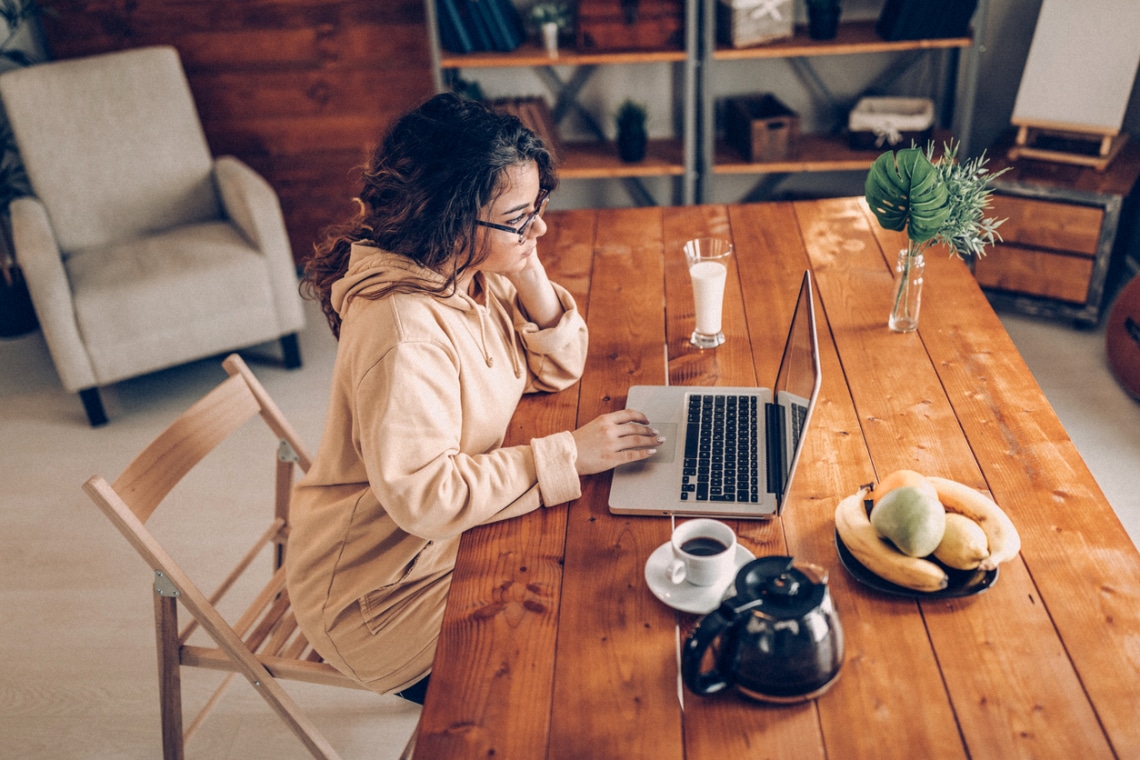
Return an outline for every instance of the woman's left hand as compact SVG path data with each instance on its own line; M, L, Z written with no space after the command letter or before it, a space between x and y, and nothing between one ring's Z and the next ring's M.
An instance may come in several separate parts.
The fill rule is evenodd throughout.
M547 328L556 325L563 313L563 308L549 280L538 253L537 245L527 258L525 266L519 270L506 275L507 279L512 282L518 292L520 302L528 317L541 328Z

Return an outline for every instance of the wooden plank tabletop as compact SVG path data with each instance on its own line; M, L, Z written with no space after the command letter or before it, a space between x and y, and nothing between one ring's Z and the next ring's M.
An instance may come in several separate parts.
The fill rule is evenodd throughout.
M525 398L511 426L511 442L571 427L621 407L632 384L772 385L803 270L815 277L823 385L793 489L781 519L731 522L744 546L758 556L785 553L825 567L845 634L846 660L836 686L815 701L779 707L751 702L731 692L704 699L678 687L677 645L700 618L671 610L652 596L644 581L644 563L670 534L670 518L613 516L606 508L610 474L585 477L580 500L470 532L463 538L416 748L421 758L902 758L1140 758L1140 557L965 265L936 251L928 255L920 330L906 336L887 331L894 258L906 240L877 226L861 198L786 203L553 212L540 248L549 272L575 294L590 326L590 357L582 382L565 392ZM989 492L1013 519L1023 537L1021 557L1001 566L998 581L984 593L960 600L918 600L881 594L852 579L840 566L834 543L834 505L861 485L900 467L949 477ZM736 246L725 297L725 345L708 352L689 347L694 306L680 245L701 233L730 237Z

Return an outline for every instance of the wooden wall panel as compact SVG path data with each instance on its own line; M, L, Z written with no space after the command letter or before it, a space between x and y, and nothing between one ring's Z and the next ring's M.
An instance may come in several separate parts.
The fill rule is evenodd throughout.
M263 174L279 193L296 261L305 259L323 228L350 213L356 172L393 118L433 92L422 0L65 0L52 0L53 13L43 19L52 58L65 59L155 44L171 44L179 50L213 152L236 155Z

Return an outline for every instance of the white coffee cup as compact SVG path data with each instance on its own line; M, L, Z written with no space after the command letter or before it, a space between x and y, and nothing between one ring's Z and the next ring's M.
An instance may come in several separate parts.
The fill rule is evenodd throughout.
M736 549L736 537L732 528L720 521L704 518L685 521L674 529L671 539L672 550L674 558L666 568L666 577L673 585L685 582L698 586L710 586L729 579L735 567Z

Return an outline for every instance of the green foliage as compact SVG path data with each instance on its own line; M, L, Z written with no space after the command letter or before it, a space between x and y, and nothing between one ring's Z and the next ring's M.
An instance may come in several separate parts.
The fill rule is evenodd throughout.
M571 27L573 20L573 15L567 2L544 0L532 6L528 13L528 19L537 29L546 23L555 23L561 31Z
M985 166L987 160L984 155L962 162L957 161L958 144L945 143L941 159L934 161L934 145L931 141L924 152L915 146L895 152L887 151L877 158L868 174L865 184L865 198L882 227L897 231L906 229L912 253L917 253L936 243L944 243L959 257L984 255L986 246L1001 238L996 230L1003 221L985 217L990 195L989 181L1005 171L990 175Z
M34 0L0 0L0 18L6 23L8 34L0 43L0 70L26 67L40 62L25 50L12 47L25 25L33 21L43 12ZM7 216L9 203L14 199L30 194L31 190L22 162L19 157L12 131L0 107L0 216Z
M878 221L885 229L900 231L906 229L910 240L918 244L926 243L937 235L950 212L947 206L947 188L941 183L938 171L918 148L913 147L895 152L888 151L879 156L873 164L865 182L865 196Z
M648 115L648 108L643 104L636 102L631 99L626 99L620 105L615 115L615 121L619 132L645 132Z
M458 76L451 82L451 87L452 91L459 95L478 102L482 102L486 99L481 86L478 82L466 80Z

